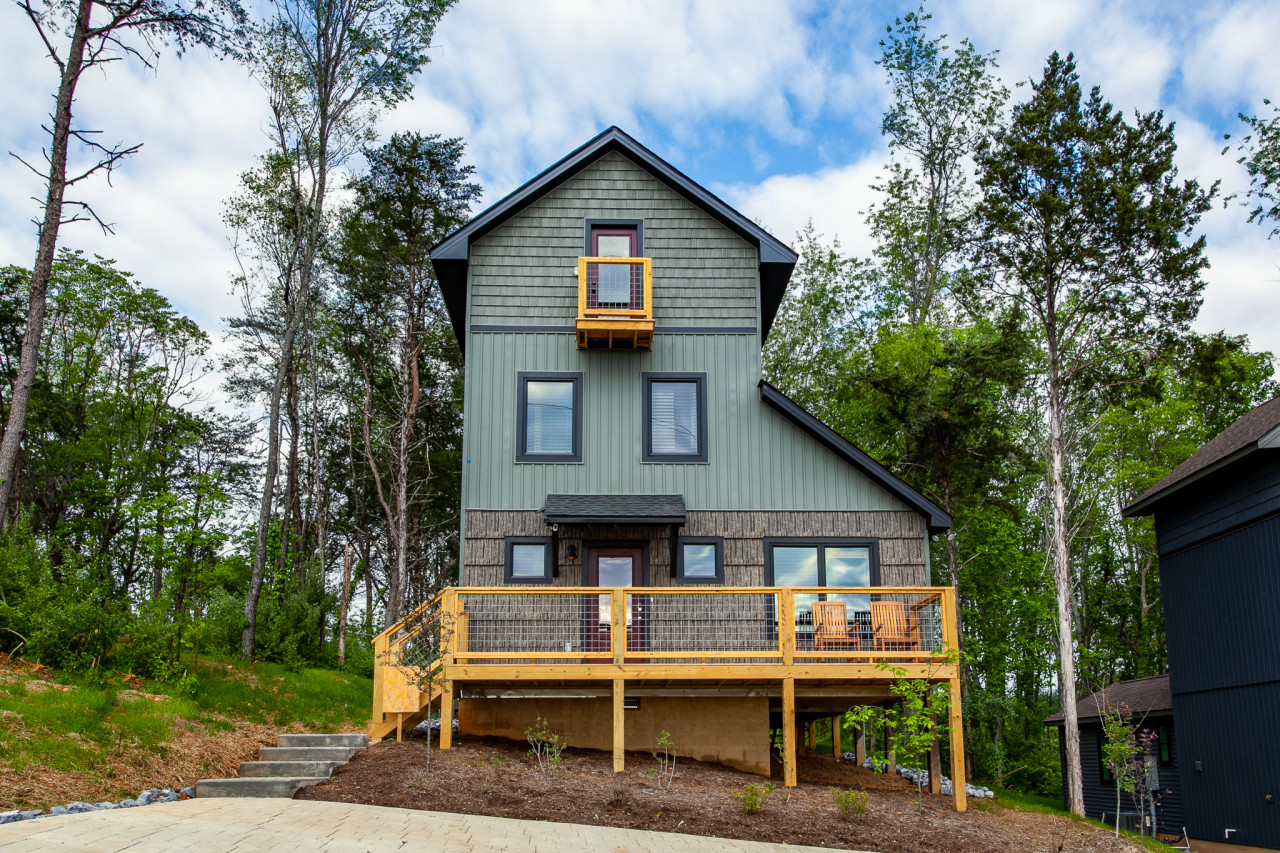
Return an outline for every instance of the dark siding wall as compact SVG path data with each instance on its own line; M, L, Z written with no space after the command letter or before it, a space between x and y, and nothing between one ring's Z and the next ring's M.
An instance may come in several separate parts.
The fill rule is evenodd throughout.
M1280 849L1280 803L1267 803L1267 794L1280 800L1280 681L1266 684L1174 696L1174 708L1179 730L1181 764L1186 801L1188 833L1194 838L1223 841L1225 828L1237 830L1230 836L1234 843ZM1202 762L1202 772L1195 772L1194 762Z
M1101 776L1101 725L1095 722L1082 722L1080 736L1085 808L1087 816L1100 820L1105 813L1113 821L1116 808L1116 789L1113 783L1103 782ZM1157 813L1157 819L1163 828L1179 831L1184 823L1183 794L1180 774L1177 735L1173 733L1172 719L1152 717L1142 722L1142 727L1153 730L1164 724L1171 733L1171 765L1159 767L1162 794ZM1121 812L1134 812L1136 807L1131 795L1122 792L1120 806ZM1065 751L1060 734L1060 757L1065 780ZM1064 808L1066 805L1066 792L1064 783Z
M1280 517L1274 517L1180 552L1161 561L1161 574L1172 692L1176 694L1280 680ZM1280 708L1269 709L1270 732L1280 733ZM1183 731L1192 725L1200 726L1205 721L1192 721L1177 717Z
M1280 450L1263 450L1242 461L1185 488L1183 493L1162 503L1155 514L1159 553L1164 555L1237 526L1280 510Z

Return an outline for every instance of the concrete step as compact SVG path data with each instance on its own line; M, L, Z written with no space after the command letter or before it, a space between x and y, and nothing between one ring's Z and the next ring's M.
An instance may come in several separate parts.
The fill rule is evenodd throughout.
M239 764L238 774L239 778L285 777L294 777L307 778L332 776L334 768L343 763L334 761L253 761Z
M261 747L259 751L259 761L322 761L347 762L358 749L343 747Z
M329 777L258 777L254 778L216 779L198 781L196 787L197 798L216 797L241 797L264 798L270 797L291 798L296 791L305 787L327 781Z
M290 747L339 747L355 749L361 749L370 745L369 737L364 734L280 734L278 739L277 747L285 748Z

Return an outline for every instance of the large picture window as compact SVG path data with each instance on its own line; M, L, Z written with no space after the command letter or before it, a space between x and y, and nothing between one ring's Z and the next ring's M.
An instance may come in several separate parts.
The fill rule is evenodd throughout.
M773 586L800 587L871 587L880 585L877 541L866 539L815 539L765 538L766 583ZM849 616L870 611L870 594L808 592L795 594L795 603L798 625L810 620L814 601L827 600L844 602Z
M643 460L647 462L707 462L707 414L705 373L643 373L642 377L644 434L643 439Z
M517 430L517 462L580 462L582 457L582 373L527 373L518 373Z

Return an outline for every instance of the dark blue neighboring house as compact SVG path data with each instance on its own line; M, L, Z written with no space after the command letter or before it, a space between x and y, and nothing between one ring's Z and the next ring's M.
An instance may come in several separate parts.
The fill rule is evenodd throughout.
M1224 844L1280 850L1280 654L1280 396L1247 413L1122 511L1126 517L1153 515L1156 530L1169 665L1169 679L1188 835L1204 850Z
M1115 782L1103 754L1102 716L1108 710L1125 708L1136 730L1148 732L1153 737L1145 763L1149 789L1156 792L1154 815L1156 827L1166 836L1180 836L1186 819L1177 738L1174 725L1169 675L1117 683L1077 701L1085 808L1086 815L1113 825L1117 809L1117 794ZM1137 813L1137 804L1130 793L1121 792L1119 807L1122 826L1136 831L1140 820L1146 832L1151 833L1151 810L1141 817ZM1059 712L1046 719L1046 724L1058 726L1061 765L1065 779L1065 745L1063 737L1063 714ZM1065 785L1062 806L1067 807Z

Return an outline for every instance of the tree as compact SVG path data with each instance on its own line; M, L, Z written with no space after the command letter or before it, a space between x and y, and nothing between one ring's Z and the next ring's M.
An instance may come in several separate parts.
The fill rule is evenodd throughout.
M1269 118L1239 114L1239 118L1249 127L1249 132L1238 140L1237 145L1240 156L1238 162L1245 166L1250 178L1250 187L1246 194L1255 204L1251 210L1248 221L1264 224L1269 220L1273 225L1268 236L1273 237L1280 233L1280 107L1273 107L1273 115ZM1230 140L1232 135L1226 134L1223 138ZM1271 105L1271 100L1264 100L1264 104ZM1225 155L1229 146L1222 151Z
M965 38L955 50L946 46L946 35L928 39L925 26L931 17L921 8L888 26L888 37L880 42L883 56L877 61L887 74L893 100L882 121L882 134L888 137L891 152L906 155L906 162L896 159L888 165L888 177L875 187L887 197L868 217L882 271L880 294L886 311L901 315L909 325L919 325L940 307L958 258L962 256L973 227L973 194L968 184L971 156L999 123L1000 110L1009 93L993 75L995 54L982 54Z
M461 165L463 146L460 140L405 133L394 135L386 145L365 152L370 170L352 181L355 199L345 217L336 267L344 275L350 302L345 312L356 344L348 349L351 359L358 363L365 387L360 407L364 453L390 533L394 562L388 577L386 624L396 623L402 610L410 561L411 493L431 496L440 480L460 474L453 464L436 477L431 446L448 447L461 426L457 404L461 373L461 358L428 257L428 248L465 222L472 203L481 194L479 185L469 181L474 168ZM446 416L439 434L418 436L423 398L430 414ZM373 430L375 388L391 398L381 408L393 411L392 421ZM389 454L379 453L379 436L393 436ZM384 486L380 458L388 459L390 482ZM450 507L442 520L451 528L458 518ZM387 368L391 371L385 382L375 375ZM441 586L442 577L429 587Z
M42 218L38 222L38 248L29 286L25 333L4 435L0 443L0 528L8 523L15 467L25 429L45 319L48 284L56 255L59 230L63 224L92 218L106 231L112 230L87 203L66 199L66 190L103 170L109 174L124 159L139 150L140 144L110 147L97 142L92 131L72 127L72 109L78 83L85 72L131 56L148 68L154 68L161 46L172 44L180 56L189 46L201 46L233 56L241 48L245 15L237 0L208 0L189 6L156 0L44 0L39 9L30 0L16 0L38 33L60 77L50 129L50 144L46 154L47 172L28 165L47 182ZM89 151L96 162L75 174L68 173L68 150L73 140ZM69 218L64 218L68 207L79 209ZM54 43L65 38L65 47Z
M274 150L262 160L263 182L246 181L247 197L256 197L266 222L259 222L258 258L277 292L282 310L276 345L276 362L267 400L267 456L259 507L252 574L245 604L241 655L253 657L258 604L266 572L267 549L279 466L281 399L294 369L295 343L304 319L313 306L316 267L326 230L325 208L331 176L370 134L375 113L410 96L414 76L428 60L427 53L436 23L452 1L406 2L402 0L274 0L272 19L261 28L262 49L255 69L270 99ZM253 203L240 207L250 216L256 215ZM231 225L237 228L250 220L242 218Z
M1033 325L1040 345L1038 393L1048 435L1045 446L1050 504L1048 541L1056 595L1060 693L1065 719L1068 799L1071 812L1083 815L1079 728L1073 700L1076 688L1068 469L1074 454L1087 452L1087 424L1072 420L1075 405L1091 390L1119 380L1115 366L1152 357L1190 323L1201 304L1204 238L1190 238L1211 197L1192 180L1177 181L1173 129L1159 112L1138 115L1132 126L1104 100L1096 86L1084 100L1072 56L1053 53L1029 101L1015 107L1009 127L1001 130L979 155L982 235L977 254L992 275L976 283L979 290L1021 308ZM1073 447L1067 422L1080 428Z

